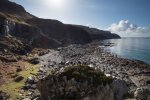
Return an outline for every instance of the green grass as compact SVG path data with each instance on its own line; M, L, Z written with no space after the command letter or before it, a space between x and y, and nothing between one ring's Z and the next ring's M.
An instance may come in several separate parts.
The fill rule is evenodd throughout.
M23 76L24 78L22 81L18 82L14 82L13 79L8 81L4 84L0 86L0 90L9 94L11 99L16 100L19 95L19 90L20 92L21 87L25 85L25 82L29 76L32 76L33 74L37 74L37 73L39 69L39 65L33 65L25 62L26 66L27 66L26 69L20 72L12 74L12 76L16 74L19 75Z

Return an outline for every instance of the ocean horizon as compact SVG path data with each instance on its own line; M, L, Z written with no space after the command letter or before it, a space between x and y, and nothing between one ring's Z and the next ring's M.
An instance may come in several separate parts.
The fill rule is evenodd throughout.
M150 64L150 37L124 37L120 39L113 39L105 40L103 41L107 43L111 42L109 43L114 43L114 46L113 46L106 48L106 50L112 53L116 54L121 57L135 60L140 60L145 62L149 64Z

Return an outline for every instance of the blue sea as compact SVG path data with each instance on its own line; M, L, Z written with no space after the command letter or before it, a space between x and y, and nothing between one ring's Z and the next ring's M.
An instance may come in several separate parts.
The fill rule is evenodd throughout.
M150 64L150 38L143 37L139 37L137 38L130 38L114 39L107 40L103 41L106 43L107 42L114 43L114 46L106 48L108 49L105 50L107 50L124 58L133 59L135 59L143 61L149 64Z

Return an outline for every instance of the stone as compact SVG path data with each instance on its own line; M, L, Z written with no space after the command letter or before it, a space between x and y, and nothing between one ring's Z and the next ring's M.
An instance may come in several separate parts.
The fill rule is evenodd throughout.
M28 95L30 96L32 93L33 92L29 92Z
M138 100L150 100L150 88L146 87L140 87L139 89L138 87L134 93L134 97Z
M26 90L31 89L31 85L26 85L21 88L24 90Z
M62 65L65 65L65 62L62 61L58 64Z
M104 74L108 77L110 77L112 75L110 74Z
M66 61L66 63L64 64L68 65L70 61Z
M36 89L36 87L37 89L36 84L34 84L30 87L33 89Z
M150 84L150 80L145 83Z
M21 69L19 65L16 70L16 72L19 72L23 70Z
M32 100L29 98L24 98L26 99L22 99L25 100Z
M78 61L78 64L82 64L81 61Z
M42 68L40 68L39 71L42 72L47 72Z
M40 97L37 97L32 100L41 100Z
M21 76L17 76L14 80L15 82L19 82L25 78Z
M29 61L31 64L39 64L40 63L38 58L34 58Z
M93 64L89 64L88 66L93 68L95 66Z
M29 76L27 80L28 83L30 84L34 84L35 82L34 83L34 78L31 76Z

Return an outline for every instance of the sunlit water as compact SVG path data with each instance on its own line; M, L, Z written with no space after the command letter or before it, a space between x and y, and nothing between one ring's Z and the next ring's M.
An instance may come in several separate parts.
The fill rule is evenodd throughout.
M150 38L124 38L120 39L115 39L105 40L105 42L108 42L115 43L115 45L111 47L108 47L107 50L120 56L125 58L134 59L140 60L145 62L149 64L150 64Z

